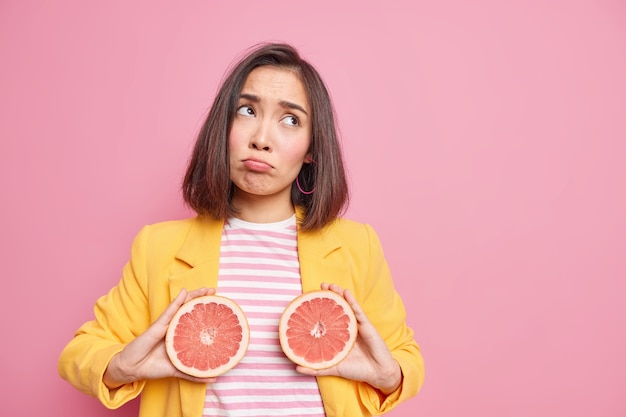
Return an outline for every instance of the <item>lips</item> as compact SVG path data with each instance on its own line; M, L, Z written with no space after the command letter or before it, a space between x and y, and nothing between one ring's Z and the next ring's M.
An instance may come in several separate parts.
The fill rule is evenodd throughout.
M264 172L268 171L272 169L272 166L266 162L261 160L250 158L252 159L247 159L243 160L243 165L248 169L252 171L259 172Z

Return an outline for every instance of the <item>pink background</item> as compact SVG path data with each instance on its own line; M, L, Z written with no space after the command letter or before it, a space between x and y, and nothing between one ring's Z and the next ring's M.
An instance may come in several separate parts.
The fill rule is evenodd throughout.
M391 412L391 416L626 416L626 74L626 5L621 1L464 1L304 2L108 2L3 0L0 4L0 114L1 256L4 286L0 312L2 335L2 415L136 416L136 401L113 413L61 380L56 371L58 355L77 327L91 317L94 300L117 282L134 234L146 223L188 216L179 196L179 185L194 138L225 69L242 50L262 40L290 41L320 69L332 92L339 116L353 195L348 217L371 224L378 230L427 364L427 379L421 395Z

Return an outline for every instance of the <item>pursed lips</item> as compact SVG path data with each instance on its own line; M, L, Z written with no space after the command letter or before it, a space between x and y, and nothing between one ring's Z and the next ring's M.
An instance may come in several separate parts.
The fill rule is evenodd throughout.
M254 171L260 172L264 172L272 169L274 167L273 166L266 162L262 160L253 158L243 159L243 165L248 169Z

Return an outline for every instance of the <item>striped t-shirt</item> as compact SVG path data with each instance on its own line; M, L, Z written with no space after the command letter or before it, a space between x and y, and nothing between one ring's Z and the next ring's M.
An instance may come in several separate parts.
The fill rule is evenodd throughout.
M282 352L278 336L278 324L281 314L290 301L302 293L297 247L296 221L295 216L282 222L259 224L246 222L238 219L231 219L225 223L222 236L217 294L229 297L238 303L246 315L250 329L250 344L246 355L236 367L218 378L215 383L207 384L204 412L203 416L247 416L251 417L284 416L325 417L319 389L315 378L297 373L294 364Z

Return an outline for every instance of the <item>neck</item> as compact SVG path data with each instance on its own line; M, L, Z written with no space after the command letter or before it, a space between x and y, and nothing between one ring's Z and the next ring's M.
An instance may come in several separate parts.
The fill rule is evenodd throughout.
M236 209L239 211L236 217L242 220L253 223L271 223L286 220L294 214L295 210L291 202L290 195L284 196L260 196L248 194L238 190L233 198L233 203Z

